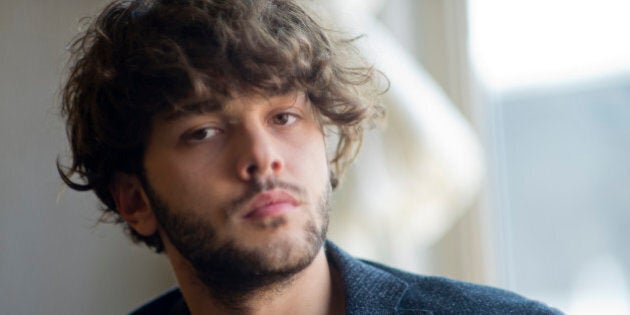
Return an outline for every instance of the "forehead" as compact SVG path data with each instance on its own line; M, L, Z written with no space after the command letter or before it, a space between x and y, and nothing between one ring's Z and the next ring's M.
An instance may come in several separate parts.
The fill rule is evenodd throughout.
M185 101L178 105L174 106L173 110L161 113L156 116L157 120L171 121L175 121L186 117L200 114L215 113L219 113L225 116L237 116L245 112L274 107L311 106L308 98L304 92L291 92L281 95L270 95L272 96L258 94L238 95L228 99L221 100L209 99Z

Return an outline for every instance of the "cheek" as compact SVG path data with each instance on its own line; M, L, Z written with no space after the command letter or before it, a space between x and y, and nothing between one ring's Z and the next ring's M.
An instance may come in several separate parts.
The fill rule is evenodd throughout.
M326 181L328 176L328 165L324 142L322 137L312 137L306 141L305 141L303 137L301 143L296 145L289 149L292 155L293 167L297 168L302 173L298 179L311 182L314 181Z
M163 196L169 204L176 205L180 205L184 208L195 204L204 203L208 199L216 199L215 197L224 194L225 187L215 184L222 182L221 178L225 176L220 170L225 170L226 168L220 165L222 161L218 160L202 159L200 155L183 155L169 154L166 152L155 152L153 156L160 157L150 161L146 161L145 165L148 179L155 190Z

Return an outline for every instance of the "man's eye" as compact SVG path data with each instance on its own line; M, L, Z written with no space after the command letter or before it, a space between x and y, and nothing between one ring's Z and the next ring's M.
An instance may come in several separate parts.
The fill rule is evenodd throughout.
M283 125L288 125L292 124L297 120L297 116L293 114L289 113L281 113L274 116L273 117L273 122L274 124Z
M205 140L215 136L221 133L220 129L209 127L205 128L202 128L191 132L185 135L184 138L186 141L197 142Z

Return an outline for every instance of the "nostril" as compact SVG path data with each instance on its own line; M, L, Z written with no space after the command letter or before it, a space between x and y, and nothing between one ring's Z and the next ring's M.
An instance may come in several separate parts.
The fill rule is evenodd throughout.
M246 169L247 173L251 175L256 173L257 169L257 166L253 164L251 165L249 165Z

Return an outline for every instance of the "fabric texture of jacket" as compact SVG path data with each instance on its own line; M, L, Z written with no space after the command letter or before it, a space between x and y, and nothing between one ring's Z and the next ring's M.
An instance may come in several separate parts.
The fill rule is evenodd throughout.
M326 254L329 263L338 269L342 277L346 295L346 315L422 314L563 314L558 310L508 291L496 288L452 280L447 278L413 274L380 264L354 258L331 242L326 241ZM178 288L174 288L130 314L135 315L152 314L161 315L189 314L182 295Z

